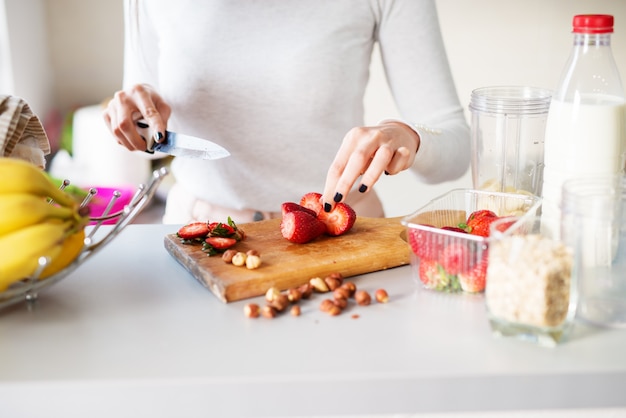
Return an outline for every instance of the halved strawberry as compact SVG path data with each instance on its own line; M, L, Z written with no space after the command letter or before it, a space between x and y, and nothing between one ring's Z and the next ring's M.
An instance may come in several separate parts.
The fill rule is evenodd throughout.
M212 236L205 239L206 244L210 245L214 249L218 251L222 251L232 247L237 243L237 239L233 238L216 236Z
M178 230L177 235L182 239L187 240L191 240L199 238L205 238L209 233L209 228L207 222L194 222L183 226Z
M300 201L300 205L313 210L316 214L316 216L323 212L323 206L321 201L322 195L321 193L313 192L309 192L302 196Z
M447 274L454 275L467 271L473 267L471 258L466 244L461 242L452 242L443 249L439 256L439 262Z
M220 222L213 222L208 225L209 233L211 236L224 237L231 237L235 233L235 229L233 226Z
M301 244L309 242L317 238L326 232L326 225L316 217L305 211L293 211L285 214L282 218L280 226L282 236L291 242Z
M297 203L293 202L284 202L281 206L282 217L283 216L287 213L295 211L302 211L310 213L313 216L317 217L317 213L313 210L307 207L305 207Z
M335 236L343 235L351 229L356 220L356 212L348 205L342 202L336 204L334 208L329 212L322 211L318 213L318 217L326 226L326 235Z
M486 256L481 261L476 264L473 268L466 272L458 273L458 280L463 291L468 292L475 293L484 291L486 286L486 277L488 264Z

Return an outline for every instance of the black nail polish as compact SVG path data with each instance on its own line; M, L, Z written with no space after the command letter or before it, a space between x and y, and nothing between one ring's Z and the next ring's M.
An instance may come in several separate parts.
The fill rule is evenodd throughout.
M389 175L389 172L385 170L384 173L385 175Z
M361 184L358 190L359 190L360 193L363 193L367 191L368 187L367 185L363 184Z
M331 204L327 203L324 203L324 211L326 212L330 212L331 210Z
M157 138L157 142L159 142L164 138L164 134L161 132L157 132L156 136Z
M333 200L337 203L341 201L343 197L343 195L342 194L337 192L335 195Z

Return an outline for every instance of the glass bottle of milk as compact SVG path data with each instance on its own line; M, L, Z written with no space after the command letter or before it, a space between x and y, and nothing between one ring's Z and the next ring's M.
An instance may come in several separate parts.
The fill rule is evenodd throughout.
M542 228L546 229L555 237L560 237L560 214L561 188L564 181L573 178L622 173L625 167L626 137L626 109L624 91L611 48L614 18L610 15L576 15L573 19L574 43L558 87L552 98L546 125L542 195Z

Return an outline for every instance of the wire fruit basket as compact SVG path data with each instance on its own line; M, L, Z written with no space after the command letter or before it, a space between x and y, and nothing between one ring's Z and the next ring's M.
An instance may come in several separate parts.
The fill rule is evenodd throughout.
M99 217L90 217L91 225L87 227L82 250L72 263L62 270L42 280L39 279L39 275L50 262L49 258L41 257L38 261L38 268L32 276L14 284L5 291L0 292L0 309L24 301L31 307L37 301L39 291L52 285L66 277L115 238L147 206L154 196L161 182L169 173L166 166L154 171L150 182L146 185L140 184L130 201L123 209L116 212L111 211L117 199L121 196L120 192L114 192L106 207ZM88 205L91 200L99 191L95 188L91 188L81 203L81 207ZM105 233L96 235L103 223L111 220L116 220ZM66 179L60 189L69 186L70 182Z

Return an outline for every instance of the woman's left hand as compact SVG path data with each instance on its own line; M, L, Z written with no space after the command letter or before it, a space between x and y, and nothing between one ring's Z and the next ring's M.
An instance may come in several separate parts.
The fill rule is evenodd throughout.
M336 203L341 202L348 194L360 176L361 178L359 192L364 193L371 189L383 173L388 174L396 174L411 167L420 143L419 135L408 126L400 122L390 121L371 127L355 127L347 133L335 158L329 169L322 199L325 211L330 211Z

